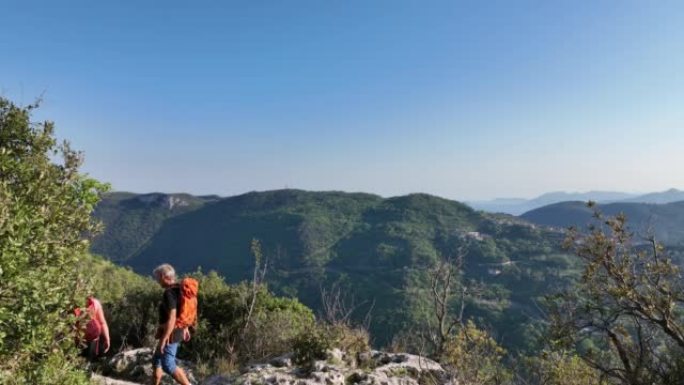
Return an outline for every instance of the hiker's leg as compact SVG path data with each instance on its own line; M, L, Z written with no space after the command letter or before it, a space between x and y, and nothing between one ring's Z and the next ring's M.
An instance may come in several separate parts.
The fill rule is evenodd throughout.
M173 377L175 381L182 385L190 385L184 370L176 366L176 355L179 345L178 341L175 343L169 344L165 347L163 356L162 354L161 364L163 371Z
M153 377L153 385L160 385L161 383L162 378L163 374L162 365L162 354L156 351L155 352L153 356L153 370L154 368Z
M173 377L175 381L182 385L190 385L190 383L183 369L179 367L177 367L173 373Z
M99 351L99 338L88 342L88 348L87 357L88 361L93 362L97 359Z
M153 379L153 385L160 385L163 375L163 371L161 367L156 367L154 368Z
M179 343L172 343L166 345L163 353L161 357L161 366L164 372L172 376L174 376L177 368L176 363L176 355Z

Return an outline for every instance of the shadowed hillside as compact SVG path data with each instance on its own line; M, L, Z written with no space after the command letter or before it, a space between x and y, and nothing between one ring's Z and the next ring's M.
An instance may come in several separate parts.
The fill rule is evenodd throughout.
M120 261L128 259L140 249L160 227L166 219L197 209L204 204L218 199L217 196L196 197L188 194L162 194L158 193L138 194L124 192L108 193L97 207L94 215L103 221L107 230L107 235L95 238L90 249L95 253L102 254L114 261Z

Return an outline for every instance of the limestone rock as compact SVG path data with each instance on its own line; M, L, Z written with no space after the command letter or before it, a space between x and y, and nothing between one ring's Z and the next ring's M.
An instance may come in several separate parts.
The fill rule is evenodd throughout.
M125 351L117 354L108 359L102 366L102 374L108 377L138 383L149 383L153 375L152 360L153 350L149 348L134 349L136 350ZM196 383L193 373L193 367L186 362L178 360L178 365L185 369L191 382ZM161 384L175 384L172 378L165 374Z
M310 373L292 365L290 356L279 357L272 359L267 363L255 364L246 367L241 374L233 376L214 376L206 379L201 385L354 385L405 385L436 384L453 385L447 372L435 361L419 356L408 354L397 354L374 351L360 354L357 358L359 363L349 364L349 357L345 353L335 349L328 352L326 360L315 362Z
M396 354L377 351L364 352L352 357L336 348L327 352L325 360L316 361L308 371L293 365L291 354L273 358L264 363L256 363L244 367L240 373L230 376L210 376L200 383L191 377L192 384L211 385L383 385L419 385L423 384L446 385L453 385L447 372L437 362L420 356L400 353ZM152 353L151 349L138 349L117 354L107 362L107 372L103 373L119 380L94 375L94 383L102 385L135 385L149 383L149 379L152 374L151 359ZM163 384L173 384L173 380L166 375ZM188 369L187 363L181 363L181 367Z
M93 374L90 379L92 384L101 385L141 385L138 383L131 382L120 380L114 379L97 374Z

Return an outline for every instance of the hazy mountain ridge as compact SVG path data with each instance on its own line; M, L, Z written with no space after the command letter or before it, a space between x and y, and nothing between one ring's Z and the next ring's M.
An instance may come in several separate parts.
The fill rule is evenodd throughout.
M669 203L684 200L684 191L678 190L673 188L662 192L658 192L643 194L607 191L571 192L552 192L543 194L538 197L532 199L512 198L500 198L484 201L470 201L466 203L475 209L491 212L498 212L507 213L513 215L521 215L529 211L545 206L561 202L580 201L592 201L600 203L614 203L621 202L644 203Z

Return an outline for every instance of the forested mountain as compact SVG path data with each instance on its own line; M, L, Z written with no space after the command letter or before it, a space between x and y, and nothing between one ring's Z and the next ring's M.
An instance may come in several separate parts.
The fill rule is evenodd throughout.
M321 290L337 285L343 288L349 302L357 305L356 317L363 318L370 310L372 317L371 330L378 343L387 343L393 335L424 322L430 305L430 271L441 258L451 257L464 245L466 250L463 282L478 287L477 294L469 300L466 312L494 328L504 344L522 346L531 333L519 333L536 315L534 299L567 282L566 278L573 272L571 260L557 250L562 234L542 229L509 215L491 215L475 211L461 203L423 194L416 194L385 199L375 195L334 192L309 192L294 189L251 193L222 199L161 195L150 203L149 196L115 194L105 198L95 213L105 223L105 232L94 242L93 251L132 267L141 274L148 274L158 263L171 262L182 272L215 269L232 282L251 278L254 262L249 250L252 238L261 240L268 269L266 278L271 288L278 293L295 296L314 309L321 309ZM182 206L162 204L175 196ZM122 250L133 239L135 246Z
M218 196L207 196L197 197L187 194L163 194L159 193L137 194L122 192L108 193L97 207L94 215L106 223L106 235L95 238L90 249L96 253L105 255L114 262L128 259L146 243L157 231L165 220L176 215L194 210L200 207L205 203L217 200Z
M622 203L600 204L596 207L605 215L615 215L621 213L626 215L630 228L638 237L646 237L650 234L655 234L657 240L669 246L681 245L684 240L684 201L664 204L642 203ZM585 202L574 201L558 203L533 210L523 214L521 218L537 224L562 228L566 228L571 226L584 227L592 221L593 209L589 208Z

